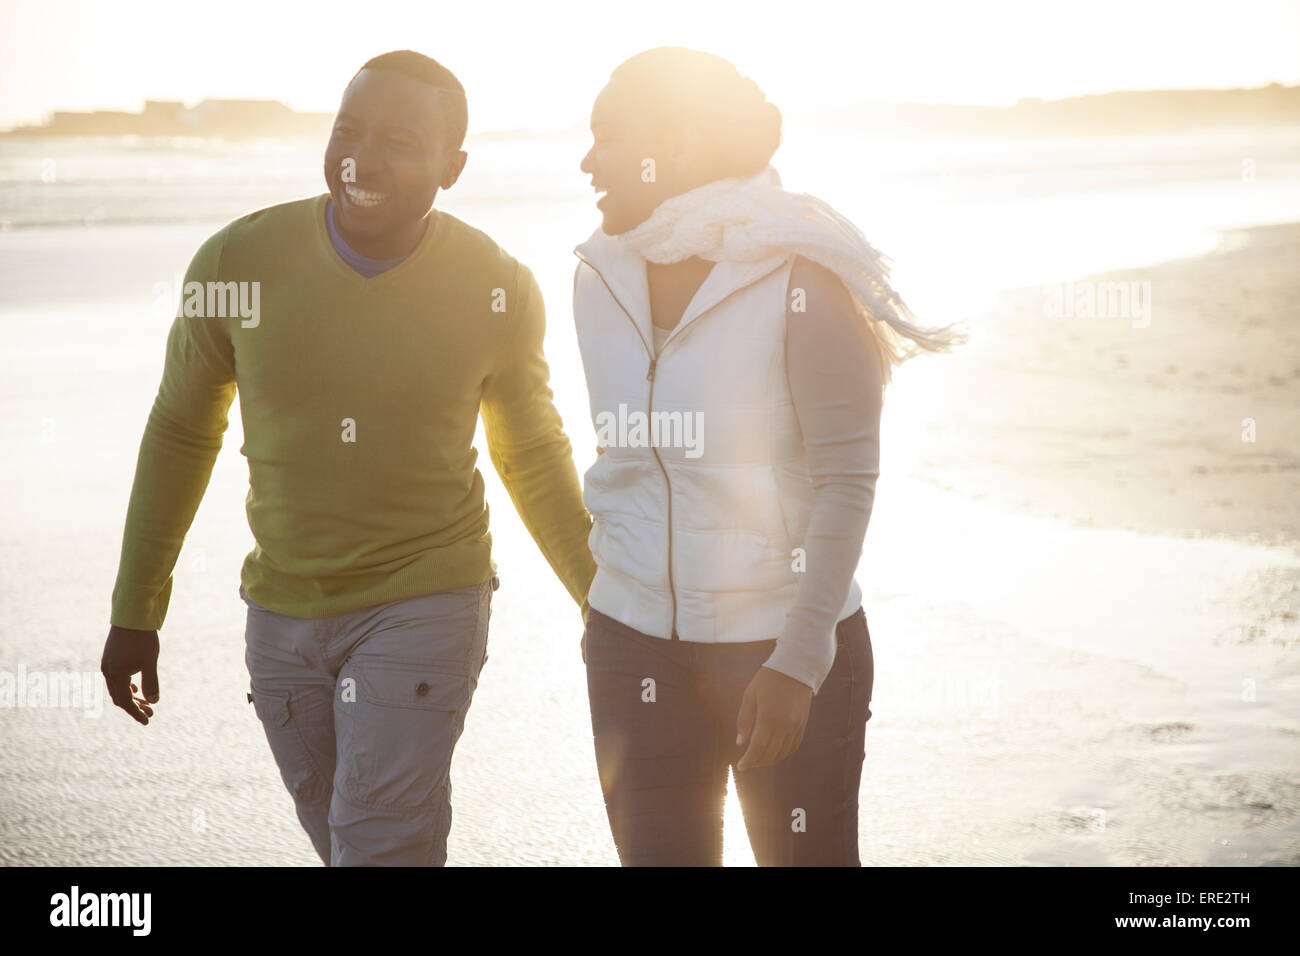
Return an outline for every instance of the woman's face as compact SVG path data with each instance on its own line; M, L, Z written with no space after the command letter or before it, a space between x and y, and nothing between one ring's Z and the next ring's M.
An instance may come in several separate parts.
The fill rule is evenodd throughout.
M596 202L602 214L602 230L608 235L619 235L644 222L662 201L707 182L694 175L689 151L682 145L681 138L656 134L644 120L644 110L639 108L612 82L605 87L595 101L590 120L594 144L581 162L581 170L591 176L593 187L605 195Z

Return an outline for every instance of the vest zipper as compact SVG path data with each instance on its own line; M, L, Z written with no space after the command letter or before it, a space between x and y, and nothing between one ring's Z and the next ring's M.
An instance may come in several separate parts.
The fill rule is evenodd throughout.
M656 447L652 444L651 451L664 477L668 493L667 525L668 529L668 580L673 607L670 636L670 640L679 640L676 630L677 607L673 571L672 522L672 497L671 482ZM647 423L653 421L652 414L655 373L659 356L651 355L647 375L649 384Z
M668 563L667 568L669 588L672 601L672 615L670 629L670 640L679 640L676 629L677 605L673 572L672 509L672 494L671 483L666 469L655 447L651 444L651 452L664 478L668 493L667 526L668 535L667 552ZM650 384L647 402L647 422L652 421L654 381L658 358L647 342L635 320L609 285L602 273L588 260L579 254L578 258L592 269L601 281L614 301L629 320L646 350L649 357L649 364L646 378Z

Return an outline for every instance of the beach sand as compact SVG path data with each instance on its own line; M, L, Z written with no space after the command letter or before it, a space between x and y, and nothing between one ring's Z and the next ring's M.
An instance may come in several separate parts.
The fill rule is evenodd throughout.
M926 419L924 436L913 436L925 475L948 491L1035 514L1065 518L1082 524L1193 537L1222 535L1280 545L1300 542L1300 226L1291 224L1225 232L1215 254L1148 267L1070 279L1076 292L1085 284L1150 283L1150 317L1048 317L1051 284L1007 292L995 310L973 323L975 334L961 356L926 371L945 380L911 412ZM945 423L940 401L960 394L963 403Z

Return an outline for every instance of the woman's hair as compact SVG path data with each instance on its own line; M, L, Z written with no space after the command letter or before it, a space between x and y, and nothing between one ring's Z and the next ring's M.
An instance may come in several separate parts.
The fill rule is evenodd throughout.
M647 122L658 133L689 131L703 139L706 153L721 178L749 177L765 169L781 142L782 115L776 106L769 102L759 87L722 57L691 49L665 46L647 50L626 60L611 73L610 84L641 122Z

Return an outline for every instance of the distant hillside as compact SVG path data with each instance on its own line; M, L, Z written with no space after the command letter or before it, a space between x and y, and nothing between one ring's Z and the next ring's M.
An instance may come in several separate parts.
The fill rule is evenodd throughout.
M143 112L106 111L78 112L56 111L45 124L17 128L0 134L4 136L107 136L188 137L232 139L326 139L333 120L333 114L298 112L276 100L231 100L208 99L191 108L178 101L147 100Z
M820 124L877 130L887 135L912 136L1093 136L1162 133L1200 129L1254 127L1288 127L1300 130L1300 87L1286 87L1275 84L1263 88L1223 90L1124 91L1054 100L1024 99L1009 107L899 103L865 103L847 107L814 109L807 116Z
M845 107L825 107L802 110L800 116L818 125L849 129L867 129L885 136L920 137L943 136L1101 136L1249 127L1287 127L1300 130L1300 88L1274 84L1263 88L1223 90L1178 90L1117 92L1054 100L1023 99L1010 107L869 102ZM299 113L274 100L208 100L188 108L182 102L149 100L140 114L120 111L54 112L46 123L0 132L0 136L42 137L135 135L139 136L220 138L230 140L265 138L325 140L334 117L328 113ZM478 133L476 137L501 138L522 135L551 135L502 131Z

